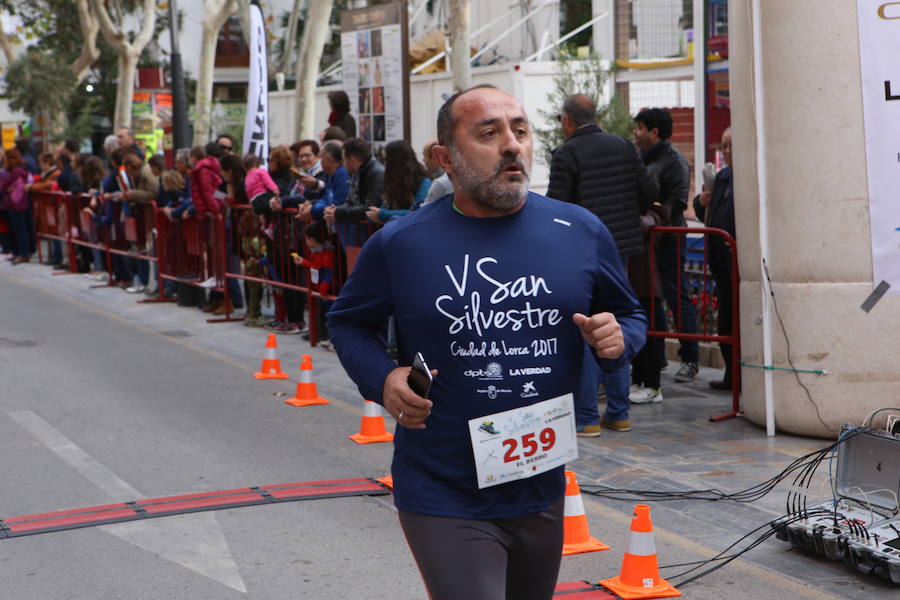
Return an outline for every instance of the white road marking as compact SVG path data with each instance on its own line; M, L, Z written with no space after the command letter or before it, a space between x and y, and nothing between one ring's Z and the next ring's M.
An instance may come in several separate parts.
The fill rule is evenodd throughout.
M99 528L119 538L243 593L247 590L215 515L211 513L196 513L109 525ZM112 502L124 502L138 500L145 496L79 447L33 411L9 412L10 417L64 461L106 494Z

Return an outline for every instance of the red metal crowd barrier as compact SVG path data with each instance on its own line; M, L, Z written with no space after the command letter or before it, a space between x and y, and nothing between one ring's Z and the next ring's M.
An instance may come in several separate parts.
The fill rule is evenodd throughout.
M698 329L702 333L682 333L681 314L682 283L684 278L678 276L678 306L670 307L676 331L669 331L665 322L661 328L654 317L656 277L650 277L651 310L649 315L650 325L647 337L666 338L711 342L731 345L732 401L731 411L710 417L710 421L719 421L740 415L740 344L739 275L736 240L723 229L700 227L667 227L661 226L650 229L649 263L655 269L657 264L656 255L657 241L661 235L672 234L683 237L689 234L702 235L704 240L702 260L693 265L693 270L699 274L700 282L694 300L702 321ZM729 248L731 297L731 334L724 334L716 329L714 334L710 322L717 308L713 300L717 284L709 267L709 240L715 237L722 240ZM682 265L681 243L673 245L677 250L676 265Z

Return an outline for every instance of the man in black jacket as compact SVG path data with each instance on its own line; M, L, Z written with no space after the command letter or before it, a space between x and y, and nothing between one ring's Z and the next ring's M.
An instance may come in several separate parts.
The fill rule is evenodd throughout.
M698 218L708 227L726 230L732 237L736 237L733 192L732 161L732 141L730 127L723 134L721 146L726 164L716 175L712 191L706 189L694 199L694 208ZM730 335L733 331L733 311L732 260L730 248L720 236L709 236L709 264L716 283L716 294L718 310L717 329L719 335ZM733 385L732 354L732 346L728 344L719 344L725 364L725 375L723 380L709 382L710 387L719 390L731 390Z
M635 118L634 136L643 161L651 175L655 176L659 183L659 201L670 210L672 226L687 226L683 214L686 208L690 183L690 170L687 160L669 141L673 131L671 115L664 109L652 108L641 111ZM657 253L657 263L664 297L675 318L675 329L683 333L697 333L696 315L684 271L686 252L686 236L663 235ZM698 371L699 350L697 341L682 340L680 346L681 365L675 376L675 382L685 382L693 380ZM655 401L643 398L631 400L638 403ZM680 319L677 313L680 305Z
M611 233L623 262L627 266L629 257L644 253L643 234L639 218L657 198L658 188L629 141L619 136L603 132L596 122L596 106L590 98L576 93L565 100L560 121L567 142L555 151L551 163L548 197L578 204L596 214ZM587 353L583 362L582 384L576 402L576 422L579 436L597 436L601 431L596 399L600 373L593 358ZM605 376L607 408L603 420L605 426L620 431L630 430L629 401L630 367L626 366Z

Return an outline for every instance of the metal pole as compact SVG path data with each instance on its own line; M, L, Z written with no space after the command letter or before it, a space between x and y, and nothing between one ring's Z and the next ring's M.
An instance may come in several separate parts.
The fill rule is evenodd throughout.
M705 8L706 2L702 0L693 0L693 66L694 88L694 161L695 184L697 193L701 191L704 180L703 174L707 151L706 116L707 111L706 42L706 29Z
M186 103L187 101L181 57L179 49L177 11L175 7L175 0L169 0L169 9L171 45L171 84L173 104L172 124L173 128L173 151L189 146L189 134Z

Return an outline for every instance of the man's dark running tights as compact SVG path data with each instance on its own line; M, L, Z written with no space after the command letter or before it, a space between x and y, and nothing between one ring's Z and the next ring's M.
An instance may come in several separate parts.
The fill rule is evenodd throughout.
M549 507L548 511L515 518L484 521L431 516L399 510L399 519L432 600L550 600L553 596L560 564L563 539L564 497Z

